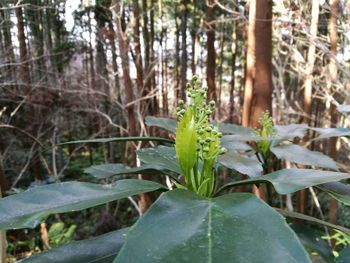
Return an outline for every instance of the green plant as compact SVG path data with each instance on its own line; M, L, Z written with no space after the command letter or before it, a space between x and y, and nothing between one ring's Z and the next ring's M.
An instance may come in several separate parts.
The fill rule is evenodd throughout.
M296 163L337 170L335 161L319 152L311 151L290 142L293 137L302 137L309 128L304 125L273 126L266 117L266 126L257 135L250 129L231 124L213 124L209 122L209 116L215 109L215 103L206 103L206 90L200 87L198 79L194 78L188 88L189 104L180 101L178 111L179 123L172 119L150 117L145 119L147 124L164 128L177 133L175 142L165 138L145 137L103 138L69 143L107 143L113 141L148 140L158 141L166 144L150 148L145 148L138 151L138 157L142 163L139 167L130 168L122 164L109 164L94 166L84 170L99 179L113 178L117 175L145 173L166 175L172 178L176 190L170 190L162 184L144 180L128 179L116 180L111 184L98 184L73 181L39 186L0 200L0 229L13 229L34 227L50 214L77 211L141 193L156 191L163 192L148 211L131 228L114 231L90 240L72 242L24 260L23 262L105 262L213 262L310 262L310 258L295 233L286 222L284 217L297 218L325 225L350 234L350 230L309 216L273 208L250 193L230 193L225 190L244 184L271 183L278 194L289 194L308 187L315 186L348 205L350 204L350 186L336 181L350 178L350 174L333 171L310 169L283 169L261 176L263 164L255 158L256 154L269 151L278 158ZM216 169L220 165L250 176L245 180L232 181L220 186ZM340 134L335 131L316 130L320 133L319 139ZM259 149L254 149L244 141L256 141ZM267 144L260 141L274 142Z
M76 225L71 225L67 228L66 228L64 223L62 222L57 222L53 224L50 227L48 232L49 244L52 247L54 247L69 243L72 239L76 228Z

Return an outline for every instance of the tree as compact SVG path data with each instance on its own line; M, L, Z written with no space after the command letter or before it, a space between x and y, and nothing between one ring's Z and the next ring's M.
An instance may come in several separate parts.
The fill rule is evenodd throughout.
M263 112L268 111L272 114L272 0L251 0L249 3L249 18L247 44L247 57L245 77L245 86L242 118L243 126L248 127L258 127L259 123L259 119ZM254 192L264 198L264 194L261 188L258 193L255 188Z
M337 81L337 64L336 60L338 39L337 24L338 16L339 0L332 0L331 5L331 14L329 22L330 53L331 53L329 65L330 79L330 83L328 83L328 88L330 92L336 95L336 87L335 85ZM331 198L330 202L329 213L329 218L331 223L336 224L337 222L337 202L335 198ZM328 152L329 156L336 160L337 155L337 137L332 137L330 141ZM330 109L331 121L331 127L337 127L338 118L338 114L336 106L333 102Z
M249 18L247 42L247 61L246 63L244 100L242 118L243 126L248 127L257 127L260 116L265 111L272 113L272 0L251 0L249 3Z
M216 62L215 39L215 28L214 5L214 0L208 0L207 3L207 77L208 93L208 97L216 102L217 100L216 87L215 80L216 66Z

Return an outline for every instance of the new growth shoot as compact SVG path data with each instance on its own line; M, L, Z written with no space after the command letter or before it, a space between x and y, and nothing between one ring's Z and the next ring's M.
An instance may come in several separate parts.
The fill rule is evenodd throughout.
M255 129L254 132L255 135L263 138L267 138L274 137L276 134L272 118L267 110L261 114L261 116L259 119L259 123L261 127L260 129ZM258 153L260 153L263 159L263 165L267 170L267 168L271 154L270 148L271 146L271 141L269 140L260 140L262 141L257 141L257 149Z
M187 84L187 95L189 103L185 104L181 99L178 103L177 114L179 121L176 133L175 146L177 159L183 172L187 189L193 191L202 196L209 197L213 194L215 187L216 175L213 167L217 159L218 155L225 153L226 149L220 146L222 134L218 129L218 127L211 124L209 120L210 115L214 113L216 106L215 102L211 101L207 105L207 87L202 87L199 79L195 75L189 84Z

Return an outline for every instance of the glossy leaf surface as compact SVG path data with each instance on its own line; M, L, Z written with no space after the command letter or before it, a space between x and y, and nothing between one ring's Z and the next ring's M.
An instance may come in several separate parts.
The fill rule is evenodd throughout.
M21 263L68 263L111 263L114 259L121 248L124 242L124 235L128 229L123 229L111 232L88 240L74 241L66 245L64 245L30 257L19 262Z
M310 262L307 254L295 234L280 215L266 204L251 194L245 193L238 193L230 194L211 199L202 198L191 192L178 189L163 194L150 209L127 234L125 244L114 262L121 263L131 262L156 263L181 263L185 262L198 263L209 262L213 263L232 262L239 263L243 262L256 263L267 262L271 263Z
M218 161L220 164L226 167L237 171L250 177L260 177L263 170L263 168L260 162L251 158L242 155L237 153L227 152L226 154L219 156Z
M169 170L165 167L161 165L142 165L138 167L129 167L122 164L116 163L118 164L105 164L92 166L88 168L85 169L84 172L90 174L94 177L98 179L105 179L116 175L137 174L139 173L155 175L160 174L169 174L170 176Z
M350 246L347 246L339 252L339 256L337 258L335 262L338 263L349 263L350 261Z
M151 116L147 116L145 119L145 124L148 126L153 126L165 129L173 133L175 133L177 126L177 120L168 118L156 117Z
M159 146L155 147L149 148L144 148L138 151L137 153L138 157L143 163L153 165L159 165L167 168L167 170L174 172L178 174L182 174L182 170L181 169L178 161L176 158L175 148L173 147Z
M0 199L0 229L34 228L44 218L51 214L68 212L73 211L77 211L134 195L146 192L154 191L160 189L164 189L165 187L155 182L135 179L118 180L116 183L108 185L102 185L90 183L76 182L68 182L45 185L31 188L23 192Z
M298 145L292 144L286 144L284 145L276 146L269 149L275 154L277 158L289 161L295 163L332 169L338 170L336 163L333 159L324 154L320 152L315 151L311 151L304 147Z
M272 184L277 192L280 194L287 194L295 192L305 188L322 184L341 180L345 179L350 178L350 174L346 173L327 171L308 169L283 169L278 171L262 176L246 180L229 183L222 187L220 190L233 186L247 184L260 183L264 183L268 182Z

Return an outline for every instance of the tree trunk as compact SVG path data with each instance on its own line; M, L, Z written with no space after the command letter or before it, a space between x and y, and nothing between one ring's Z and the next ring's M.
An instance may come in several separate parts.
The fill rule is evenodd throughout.
M125 94L125 104L128 104L134 101L134 96L132 86L132 81L130 75L129 69L128 46L128 41L125 34L122 29L121 21L120 16L120 7L117 0L112 0L112 4L115 15L117 34L122 65L123 75ZM131 104L126 107L128 123L128 130L129 136L137 136L137 131L136 120L135 115L134 104ZM145 212L151 204L149 197L145 194L140 194L140 208L141 212ZM132 142L131 152L133 165L136 165L136 145Z
M138 0L133 0L132 2L133 18L133 22L134 46L135 58L135 62L137 77L136 81L137 85L137 89L139 92L139 94L142 94L143 88L143 72L142 57L141 50L140 35L139 8ZM144 115L146 112L147 106L146 108L144 102L142 102L141 110L141 114Z
M305 71L306 71L306 78L304 84L304 102L303 106L304 114L303 122L309 125L311 121L312 105L312 96L313 74L313 70L316 58L315 54L316 52L316 48L315 41L317 37L317 33L319 14L319 0L313 0L312 3L311 19L310 34L310 43L307 56L307 63ZM299 192L298 197L298 212L302 213L306 213L307 201L307 190L305 189Z
M263 111L268 111L272 114L272 0L251 0L250 5L247 43L247 60L244 98L242 122L244 127L258 127L259 119ZM257 23L254 21L260 21Z
M247 55L244 98L242 122L244 127L258 127L259 123L259 118L264 111L268 111L272 114L272 0L251 0L249 7L249 19L247 41ZM262 188L258 189L254 185L253 190L257 196L265 199L265 194Z
M17 21L18 40L19 44L20 56L20 73L21 85L23 85L24 89L23 88L25 96L29 93L30 89L30 76L29 72L28 59L26 42L26 38L25 34L23 16L22 7L18 6L15 10Z
M337 81L337 66L336 62L337 48L338 37L337 30L337 20L338 16L339 0L332 0L331 5L331 16L329 22L329 34L331 47L330 52L331 50L331 55L329 67L331 81L328 85L328 89L336 96L336 87L334 86ZM331 223L336 224L337 222L337 200L333 198L330 200L329 213L329 218ZM337 156L337 136L330 139L328 150L329 149L328 155L336 160ZM331 121L331 127L337 127L338 117L337 108L336 110L336 105L332 103L330 111Z
M214 0L208 0L207 5L207 24L208 28L207 29L207 76L208 94L208 98L211 100L217 101L216 88L215 82L216 60L216 55L214 43L215 43L215 26L214 21L215 23L214 10Z
M236 22L233 22L232 36L231 53L231 64L232 62L231 71L231 86L230 91L229 110L229 119L232 124L234 121L234 98L235 84L236 58L236 51L237 53L236 43L237 39L236 28L237 27Z
M181 5L182 10L181 19L181 84L180 97L184 100L186 99L186 95L187 73L187 40L186 36L187 32L187 15L188 11L187 10L188 0L182 0Z

